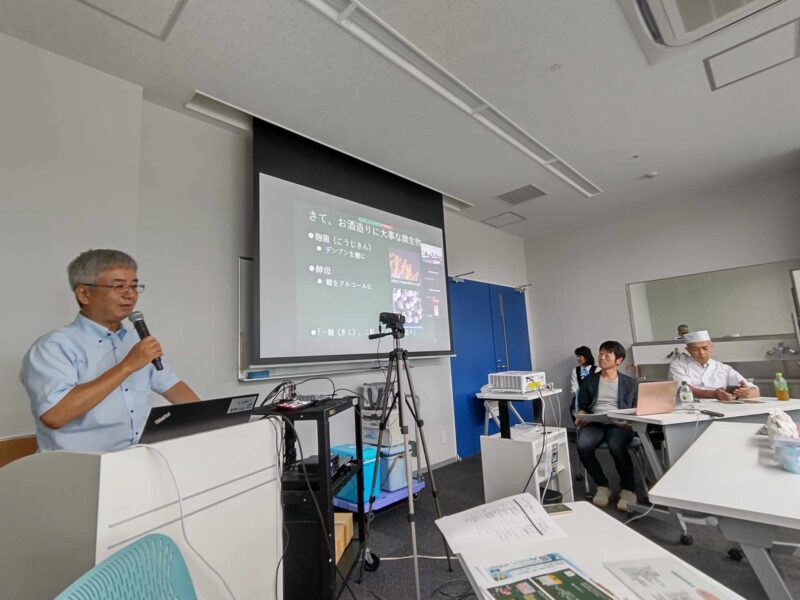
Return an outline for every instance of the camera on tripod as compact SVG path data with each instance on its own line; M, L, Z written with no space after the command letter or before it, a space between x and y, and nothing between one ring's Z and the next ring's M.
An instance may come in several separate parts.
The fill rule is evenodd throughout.
M382 393L378 390L380 384L365 385L367 391L362 408L362 420L370 421L362 433L363 437L376 438L376 456L383 456L384 442L388 433L390 449L399 445L402 449L405 478L404 485L407 493L412 543L412 553L416 598L420 600L419 570L414 509L414 497L422 486L415 488L411 462L412 452L404 405L412 418L416 434L416 441L420 442L425 465L431 465L423 428L423 421L420 415L419 401L414 391L407 351L401 347L400 340L404 335L405 315L383 311L379 316L379 323L388 330L368 335L368 339L376 339L391 335L394 342L394 348L389 354L385 371L386 377ZM362 546L359 581L364 570L375 571L381 561L369 548L372 517L376 508L375 501L377 497L375 493L379 472L377 468L372 472L372 484L367 488L370 492L365 540ZM437 516L441 519L442 513L438 498L433 470L427 467L427 471ZM422 483L420 454L416 452L417 460L417 485ZM448 566L448 570L452 571L449 548L443 537ZM390 466L387 472L387 481L393 490L396 482L389 479ZM390 451L386 456L394 456L398 453Z
M379 322L389 327L402 327L406 320L404 315L402 314L385 312L381 312L379 316Z
M386 312L381 312L379 315L379 322L392 332L392 336L396 339L403 338L405 333L404 324L406 319L404 315L402 314ZM373 339L371 335L369 339Z

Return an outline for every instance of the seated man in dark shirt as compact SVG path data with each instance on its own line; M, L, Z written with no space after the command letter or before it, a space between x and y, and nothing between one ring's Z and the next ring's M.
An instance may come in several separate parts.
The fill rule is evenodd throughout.
M625 358L626 354L624 347L616 341L607 341L600 345L598 361L601 371L587 376L581 384L578 397L578 411L575 424L579 427L577 438L578 453L581 461L598 487L592 503L600 507L608 506L611 495L608 480L596 456L596 450L602 443L606 442L621 480L621 491L617 505L618 510L627 512L628 505L636 502L633 462L627 450L634 437L633 431L625 425L593 423L581 418L581 414L602 414L614 410L635 407L637 400L638 382L633 378L618 372L618 368Z

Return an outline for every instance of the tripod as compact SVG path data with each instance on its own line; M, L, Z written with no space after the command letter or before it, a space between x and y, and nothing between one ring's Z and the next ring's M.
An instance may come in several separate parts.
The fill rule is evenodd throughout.
M419 415L419 410L409 367L407 351L401 348L399 340L404 336L404 329L401 324L389 323L389 332L370 335L370 339L391 335L394 340L394 348L389 354L389 361L383 395L383 400L375 460L379 462L385 429L392 412L397 409L400 430L402 435L405 464L408 507L408 517L411 533L416 599L420 599L419 572L411 462L411 454L409 449L408 430L404 412L402 372L405 372L409 395L405 396L405 403L416 426L430 480L431 490L435 505L437 516L442 517L434 475L430 467L429 455L423 429L423 421ZM372 521L374 513L375 490L378 474L377 467L373 472L370 488L369 508L366 523L366 538L362 552L359 581L363 578L363 571L367 563L373 566L369 570L375 570L378 565L370 560L374 557L368 547ZM443 536L443 541L447 558L448 570L452 571L450 551Z

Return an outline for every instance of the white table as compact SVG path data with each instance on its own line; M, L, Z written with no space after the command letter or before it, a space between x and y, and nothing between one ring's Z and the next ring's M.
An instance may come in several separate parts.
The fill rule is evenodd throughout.
M691 404L690 408L696 411L680 410L670 413L647 415L642 416L615 412L608 413L615 418L629 423L639 436L653 474L657 480L682 456L702 433L715 421L742 422L764 424L770 409L781 409L796 419L800 418L800 400L779 401L774 397L759 397L764 402L735 404L723 403L716 400L705 400ZM687 545L691 544L692 540L685 523L705 525L711 524L706 517L688 517L675 510L666 511L639 505L631 505L629 509L633 512L648 512L650 516L677 525L681 531L681 542ZM666 460L662 463L647 432L648 425L659 425L663 431ZM697 411L706 410L722 413L724 417L711 417Z
M652 501L677 509L707 513L718 516L720 530L728 540L740 544L758 578L771 600L790 600L792 597L770 555L777 530L781 527L800 529L800 476L783 470L776 461L767 437L756 435L759 425L743 423L713 423L649 492Z
M656 479L662 476L665 468L669 468L673 464L681 457L703 431L714 421L727 420L739 422L759 423L764 424L766 420L766 414L773 409L779 409L789 413L796 419L800 416L800 400L779 401L773 397L761 397L762 403L727 404L712 399L694 403L690 406L699 410L708 410L724 414L720 418L681 410L671 413L640 416L615 412L608 413L615 418L629 422L639 436ZM666 451L666 459L663 466L647 433L648 424L662 426L664 434Z
M708 585L709 590L725 600L743 598L706 575L587 502L574 502L568 504L574 512L555 516L557 523L568 534L566 538L547 541L532 541L521 546L487 549L475 548L458 555L460 563L478 597L484 598L476 581L481 577L476 567L503 563L516 559L543 555L549 553L558 553L584 571L590 577L620 598L627 599L635 597L606 567L603 563L651 558L672 557L688 570L695 574Z
M539 389L541 390L524 393L497 393L489 392L476 394L477 398L484 401L484 404L487 410L491 410L490 406L485 403L489 401L497 401L499 412L500 428L501 438L510 439L510 424L508 403L515 401L533 401L551 397L555 397L556 402L560 404L560 399L559 395L563 389ZM542 423L544 423L544 415L542 415ZM534 406L534 416L535 414L535 404ZM544 404L542 408L544 412Z

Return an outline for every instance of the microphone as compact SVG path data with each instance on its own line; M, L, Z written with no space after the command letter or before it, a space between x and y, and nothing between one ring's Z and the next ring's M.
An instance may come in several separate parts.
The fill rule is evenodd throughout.
M144 320L143 314L139 311L134 311L130 314L129 319L141 339L142 339L151 335ZM151 361L157 371L163 370L162 358L158 357Z

